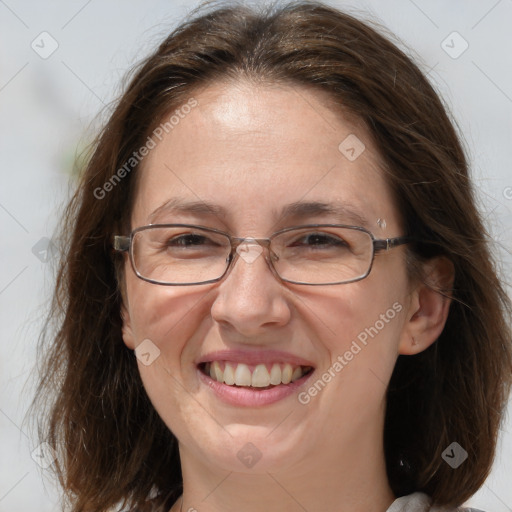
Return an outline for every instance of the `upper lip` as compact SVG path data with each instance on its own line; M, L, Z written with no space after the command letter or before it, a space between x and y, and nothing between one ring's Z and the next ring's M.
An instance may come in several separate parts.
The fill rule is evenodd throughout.
M198 365L209 362L218 361L229 361L239 363L253 364L264 363L288 363L293 365L314 367L313 363L303 358L287 352L274 350L220 350L205 354L198 359L196 363Z

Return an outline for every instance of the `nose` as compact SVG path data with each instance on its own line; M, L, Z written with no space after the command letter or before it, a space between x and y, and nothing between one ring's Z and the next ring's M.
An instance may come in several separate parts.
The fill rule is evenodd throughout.
M268 337L268 327L280 327L286 325L291 316L291 311L288 296L289 292L284 286L277 276L273 273L267 260L268 249L256 243L240 245L234 256L234 260L228 272L218 286L218 293L211 308L212 319L225 326L229 326L238 332L243 337L255 337L266 332Z

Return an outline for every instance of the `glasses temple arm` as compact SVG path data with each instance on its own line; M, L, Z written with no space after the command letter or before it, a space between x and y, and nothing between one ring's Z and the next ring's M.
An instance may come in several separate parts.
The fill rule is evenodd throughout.
M386 251L393 248L410 242L410 238L406 236L401 236L397 237L377 240L374 240L374 247L375 251L386 250Z
M130 246L131 240L130 236L125 236L115 235L114 238L113 243L113 247L115 251L121 252L125 252L129 250Z

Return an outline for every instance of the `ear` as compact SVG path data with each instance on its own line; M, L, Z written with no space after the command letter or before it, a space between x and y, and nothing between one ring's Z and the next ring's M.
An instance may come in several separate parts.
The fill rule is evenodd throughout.
M411 299L407 313L407 318L400 338L399 353L406 355L413 355L423 351L437 340L444 328L448 315L451 302L451 292L454 280L454 265L447 257L436 257L425 264L425 279L414 287L411 293Z
M131 350L135 350L135 337L131 325L131 319L128 310L123 303L121 307L122 329L122 334L123 340L126 346Z

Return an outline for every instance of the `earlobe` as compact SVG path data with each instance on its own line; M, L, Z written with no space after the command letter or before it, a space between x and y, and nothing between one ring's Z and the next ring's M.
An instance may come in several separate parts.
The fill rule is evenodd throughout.
M123 340L125 344L129 349L134 350L135 348L135 339L131 325L131 320L130 315L124 303L121 307L122 329L122 334Z
M452 262L443 256L429 261L426 270L426 278L413 290L408 312L408 318L402 332L399 347L399 353L405 355L413 355L421 352L426 349L436 341L442 332L448 317L451 300L451 291L454 280L454 267Z

